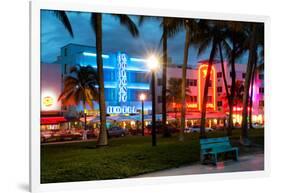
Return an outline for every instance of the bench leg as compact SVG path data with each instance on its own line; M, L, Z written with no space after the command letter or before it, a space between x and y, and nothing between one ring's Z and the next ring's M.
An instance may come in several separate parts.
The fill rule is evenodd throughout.
M238 149L236 149L235 154L236 154L235 161L238 161Z
M232 154L233 156L232 157L234 161L238 161L238 150L237 149L233 151Z
M200 160L203 165L204 162L204 156L201 152L200 156Z
M214 156L214 165L217 165L217 153L215 153Z

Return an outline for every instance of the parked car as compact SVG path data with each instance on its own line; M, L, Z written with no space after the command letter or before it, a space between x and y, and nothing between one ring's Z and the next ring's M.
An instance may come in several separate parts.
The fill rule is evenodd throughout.
M107 128L108 134L108 136L111 137L118 137L125 136L126 134L125 130L122 128L117 126L113 126L115 127L112 127L108 129Z
M264 125L257 123L253 123L252 127L255 129L260 129L264 128Z
M49 139L52 138L53 135L51 131L41 131L41 142L45 142Z
M184 132L187 133L199 133L200 131L200 126L194 125L196 126L192 126L190 127L185 129ZM214 129L206 127L205 130L206 132L210 132L214 131Z
M160 122L156 122L156 132L157 134L161 134L164 133L164 127L162 123ZM173 125L167 124L166 127L168 132L173 133L179 132L179 129L172 126ZM150 124L146 126L145 131L145 135L148 135L146 134L150 135L152 130L152 125Z

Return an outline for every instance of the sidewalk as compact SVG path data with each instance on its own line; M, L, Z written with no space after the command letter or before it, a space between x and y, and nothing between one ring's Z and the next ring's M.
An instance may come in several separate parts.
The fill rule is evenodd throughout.
M53 142L41 143L41 145L45 146L43 145L48 145L63 144L68 144L75 143L88 142L92 142L97 141L97 138L93 138L95 139L80 140L76 140L64 141Z
M264 168L264 155L263 153L259 153L259 154L240 156L238 162L230 160L225 162L222 165L218 164L218 166L208 165L203 165L199 163L187 166L185 166L177 168L164 170L141 175L137 176L135 176L135 178L146 177L150 177L171 176L183 175L198 174L219 173L225 172L229 172L248 171L252 171L263 170Z

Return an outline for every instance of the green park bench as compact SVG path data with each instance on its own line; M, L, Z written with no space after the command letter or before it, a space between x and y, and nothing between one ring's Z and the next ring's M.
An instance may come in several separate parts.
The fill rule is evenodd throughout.
M226 155L226 153L232 153L232 158L237 161L238 159L238 148L236 147L232 147L231 145L228 137L224 137L220 138L217 138L201 139L200 142L201 149L200 158L202 164L204 164L208 161L216 165L218 160L218 155L221 154Z

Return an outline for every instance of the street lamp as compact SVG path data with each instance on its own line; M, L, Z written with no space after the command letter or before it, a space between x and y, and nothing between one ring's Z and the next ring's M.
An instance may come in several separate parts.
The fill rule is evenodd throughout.
M144 100L146 99L146 95L142 93L139 98L140 98L141 102L142 112L142 136L144 136Z
M150 56L147 60L147 64L151 72L152 76L151 82L152 86L151 91L152 89L152 146L156 146L156 109L155 98L156 100L155 91L155 73L159 66L159 62L157 58L154 56Z

